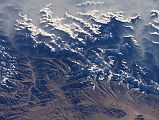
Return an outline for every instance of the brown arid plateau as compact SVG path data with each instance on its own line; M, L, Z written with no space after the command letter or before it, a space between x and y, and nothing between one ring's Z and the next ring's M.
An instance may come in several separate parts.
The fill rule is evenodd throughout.
M37 104L36 106L30 109L29 110L29 111L25 113L27 119L38 120L91 120L158 120L159 116L159 97L158 97L151 95L141 94L143 93L132 90L127 90L124 85L117 85L117 83L113 83L116 87L115 86L116 90L112 93L108 92L104 92L97 88L93 90L89 89L84 91L80 90L75 92L76 98L73 99L77 99L79 98L82 100L81 105L84 108L78 108L83 110L81 112L69 103L69 98L65 97L64 93L62 93L62 91L57 88L52 88L52 92L56 95L56 93L58 97L53 100L52 102L48 102L48 103L45 107L41 107L41 106Z

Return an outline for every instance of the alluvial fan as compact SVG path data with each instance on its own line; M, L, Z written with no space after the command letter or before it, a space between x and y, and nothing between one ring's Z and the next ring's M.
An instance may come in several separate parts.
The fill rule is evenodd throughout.
M125 17L122 12L118 12L114 13L110 12L104 14L96 10L85 12L79 12L77 16L70 14L66 12L64 17L60 18L55 17L50 8L50 6L47 6L40 10L40 16L39 25L35 25L33 21L27 15L19 14L19 19L17 20L11 38L6 32L5 27L0 24L0 110L0 120L159 120L159 76L159 64L158 62L159 58L158 54L159 50L159 20L157 11L152 11L150 18L151 22L145 25L145 22L139 14L134 17ZM2 24L6 21L2 20ZM84 3L79 6L85 5ZM99 4L103 4L101 1ZM90 4L91 2L86 3Z

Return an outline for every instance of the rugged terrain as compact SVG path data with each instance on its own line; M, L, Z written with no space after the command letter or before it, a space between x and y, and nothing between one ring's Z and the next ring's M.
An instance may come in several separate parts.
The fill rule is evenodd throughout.
M159 66L158 62L159 58L158 54L159 50L159 20L157 11L152 11L150 15L150 22L148 23L138 15L130 18L125 18L122 13L110 13L103 14L96 11L92 11L84 13L78 13L78 17L67 13L66 13L64 18L55 18L49 6L47 6L40 10L41 17L39 26L34 24L26 15L20 15L15 25L11 35L9 36L5 29L5 23L4 19L5 15L1 12L0 39L0 105L0 120L159 120L159 75Z

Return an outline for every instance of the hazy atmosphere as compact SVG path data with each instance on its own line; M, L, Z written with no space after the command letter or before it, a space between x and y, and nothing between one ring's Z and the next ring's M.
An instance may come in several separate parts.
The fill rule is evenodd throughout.
M0 120L159 120L159 0L94 0L90 1L86 0L0 0Z

